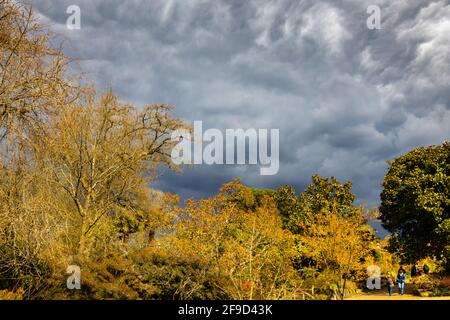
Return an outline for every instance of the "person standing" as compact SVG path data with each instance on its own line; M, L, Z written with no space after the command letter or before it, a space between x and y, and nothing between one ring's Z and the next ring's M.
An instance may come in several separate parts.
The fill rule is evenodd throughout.
M387 279L387 288L389 296L392 296L393 288L395 284L394 278L393 277L391 273L389 273Z
M420 271L417 263L415 263L411 269L411 277L421 276L420 275Z
M404 290L406 278L406 274L404 270L404 269L401 268L397 276L397 283L399 288L399 292L402 296L404 294Z
M428 265L426 264L423 265L423 270L424 274L428 275L428 274L430 270Z

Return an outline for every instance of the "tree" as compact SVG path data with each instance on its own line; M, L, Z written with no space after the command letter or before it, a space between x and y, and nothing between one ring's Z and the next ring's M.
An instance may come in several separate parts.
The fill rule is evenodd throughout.
M156 229L168 222L160 210L154 210L154 197L149 185L159 165L166 164L171 166L170 149L175 142L170 139L172 131L183 127L183 123L169 114L169 107L164 105L149 105L140 110L134 106L122 103L111 93L107 93L99 100L91 99L82 105L64 108L49 118L45 135L30 135L29 144L33 153L28 152L26 165L19 166L11 165L1 171L2 179L0 185L0 256L1 262L0 273L7 278L15 278L19 284L29 277L46 286L51 275L60 273L70 264L76 263L82 267L107 258L111 250L126 251L131 235L143 230L152 239ZM34 282L32 291L27 292L28 297L42 291L40 285Z
M357 208L353 206L355 195L351 192L352 186L351 182L341 183L334 177L326 178L314 174L312 181L304 191L297 198L294 187L288 185L278 188L275 193L275 198L277 202L277 206L286 228L295 234L302 234L301 228L307 220L312 221L314 216L325 210L335 213L343 217L351 217L356 214Z
M50 117L64 107L77 100L83 90L77 84L78 77L69 74L67 70L70 60L62 54L62 48L54 45L52 34L39 23L30 6L11 0L0 0L0 279L0 287L15 287L26 284L25 296L29 296L46 287L46 281L52 270L52 262L58 260L61 246L55 244L54 239L64 238L62 228L52 229L60 223L59 214L52 211L51 199L55 196L40 177L40 172L35 170L34 153L30 140L44 135Z
M186 261L196 262L197 267L205 272L198 272L197 275L209 275L209 282L202 278L189 280L201 285L196 286L196 291L189 291L191 296L200 296L199 292L204 292L203 297L206 297L206 291L211 289L200 284L208 283L213 286L213 290L231 299L271 299L294 298L300 296L300 283L292 264L291 258L295 251L292 235L287 231L282 229L282 224L272 197L265 197L257 207L253 207L255 200L252 189L242 185L239 180L223 185L219 194L209 199L196 201L190 199L184 208L179 208L179 218L175 224L171 234L164 238L158 239L161 247L166 249L173 256ZM180 288L181 282L178 290L192 289L192 285Z
M73 101L79 96L80 88L77 84L77 76L68 74L67 70L70 60L62 54L62 48L51 43L55 40L50 31L43 27L33 13L31 6L19 3L12 0L0 0L0 140L11 134L16 138L25 139L30 132L40 129L47 116Z
M136 229L139 222L149 222L148 185L160 164L171 166L170 151L174 143L171 139L171 132L183 128L183 123L179 120L172 118L168 112L170 107L163 105L147 105L141 112L133 105L120 103L112 93L106 93L99 101L91 100L84 105L63 109L54 119L48 135L35 142L37 163L41 165L40 172L47 177L49 185L57 193L65 196L69 201L62 202L63 206L56 209L62 212L66 212L69 225L73 226L76 233L77 247L74 253L81 256L88 255L95 241L107 240L119 231L126 241L129 233ZM116 222L115 227L110 221Z
M351 191L352 186L351 182L341 183L334 177L326 178L314 175L311 183L297 198L294 188L290 186L285 186L278 189L275 194L278 210L283 219L285 228L294 234L297 245L297 252L294 259L296 268L302 276L312 287L317 287L328 295L342 299L346 293L347 280L359 280L364 272L375 242L375 235L364 217L362 208L354 206L355 195Z
M313 175L311 183L299 197L300 206L307 216L317 214L323 210L332 212L344 218L356 215L358 210L353 204L356 197L352 192L352 183L348 181L344 183L340 183L335 177L325 178L318 175Z
M149 186L159 166L164 164L176 170L170 159L170 151L175 142L170 139L174 130L186 128L183 122L171 116L170 107L162 104L147 105L141 108L122 102L111 91L99 98L92 88L78 86L78 77L67 72L70 59L62 55L62 47L53 45L58 41L35 17L31 7L12 0L0 0L0 247L0 289L7 288L9 292L22 292L15 289L23 288L24 298L46 298L66 284L62 277L68 264L79 264L86 272L89 292L98 297L113 288L100 282L115 280L118 293L126 277L114 277L132 264L125 258L129 249L138 250L152 242L158 229L171 221L165 210L159 207L153 191ZM129 297L136 296L134 289L127 292ZM136 240L144 234L145 241ZM111 266L117 262L116 269Z
M392 241L397 243L396 248L403 253L407 261L412 261L428 256L435 256L443 261L449 266L450 262L450 143L446 142L442 145L414 149L403 155L389 162L389 169L384 178L380 210L383 227L393 233Z
M274 196L276 201L278 210L283 222L284 227L288 230L297 235L300 232L298 228L300 222L305 219L304 212L302 209L298 196L296 195L294 187L287 185L282 187L277 188Z
M329 296L333 296L339 299L344 299L346 294L347 282L350 280L359 280L365 276L365 270L367 266L367 258L370 257L374 239L371 228L367 224L360 210L354 211L353 217L343 217L334 212L323 210L314 216L313 221L304 223L305 225L301 228L305 231L300 235L298 247L301 259L308 262L303 264L304 268L303 273L311 271L314 278L314 284L329 292Z

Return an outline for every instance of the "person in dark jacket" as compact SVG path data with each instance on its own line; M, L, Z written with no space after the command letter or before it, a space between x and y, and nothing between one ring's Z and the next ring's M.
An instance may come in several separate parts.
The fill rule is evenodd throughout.
M411 277L415 277L420 275L420 271L417 263L415 263L411 269Z
M424 274L428 275L426 274L428 274L430 270L428 265L426 264L423 265L423 270Z
M397 283L399 288L399 292L402 296L404 293L405 284L406 278L406 272L405 274L404 269L401 268L397 276Z

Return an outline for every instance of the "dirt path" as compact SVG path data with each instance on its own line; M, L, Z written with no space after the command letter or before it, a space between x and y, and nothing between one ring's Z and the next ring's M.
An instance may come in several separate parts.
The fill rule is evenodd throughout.
M423 297L417 296L413 294L415 288L413 284L407 283L405 286L405 291L404 295L400 295L397 286L394 288L392 296L389 296L386 290L387 289L375 290L371 292L366 292L348 297L344 300L450 300L450 297Z

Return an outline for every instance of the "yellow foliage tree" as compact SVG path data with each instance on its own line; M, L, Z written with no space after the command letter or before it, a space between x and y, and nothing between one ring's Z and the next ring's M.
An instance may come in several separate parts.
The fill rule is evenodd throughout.
M344 217L335 213L324 210L315 215L312 221L303 226L304 233L299 236L299 254L304 261L309 261L309 267L312 267L316 272L316 284L331 290L334 298L340 299L344 299L346 292L348 281L352 279L359 279L364 275L367 265L366 259L370 257L372 246L372 242L374 238L371 228L367 225L361 211L356 209L353 217Z
M255 203L250 189L236 181L224 186L218 195L209 199L196 201L190 199L183 209L178 209L180 218L173 227L173 231L168 237L161 239L161 246L176 256L181 256L192 261L196 261L206 269L215 273L218 280L213 284L228 295L232 299L293 299L301 296L300 283L292 264L291 258L295 251L293 236L287 231L282 229L282 224L273 199L268 197L264 199L261 205L254 210L245 210L238 202L242 200L246 203Z

